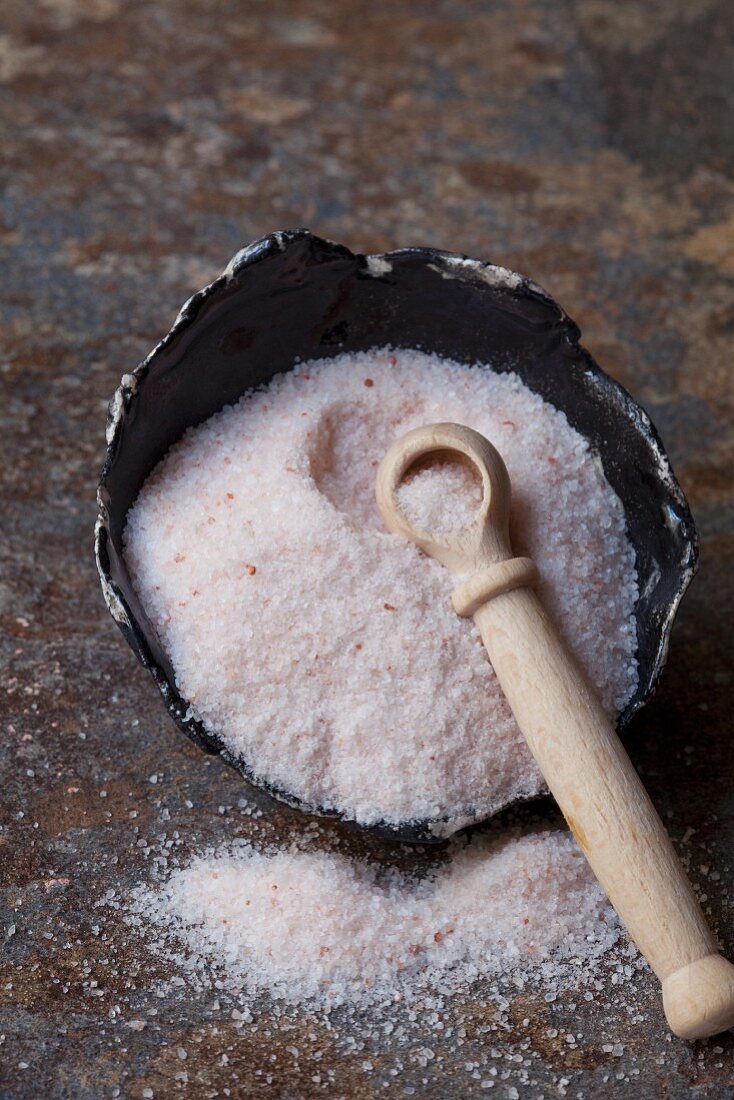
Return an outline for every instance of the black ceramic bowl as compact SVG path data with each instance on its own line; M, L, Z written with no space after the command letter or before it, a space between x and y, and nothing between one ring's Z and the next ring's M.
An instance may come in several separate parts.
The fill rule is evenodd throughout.
M148 474L185 431L301 359L320 358L381 346L417 348L469 364L491 363L497 371L516 371L525 384L563 412L599 455L606 477L624 505L629 537L635 549L640 594L636 609L639 683L620 721L620 728L649 699L664 664L673 617L697 564L697 539L690 511L650 419L622 387L605 375L579 343L579 329L541 287L507 269L450 253L424 248L407 248L377 256L362 256L301 229L269 235L238 252L221 276L186 302L172 329L132 374L125 375L110 405L107 432L108 450L99 488L96 557L107 606L141 663L150 670L177 725L206 752L219 753L246 778L255 783L246 762L232 757L216 736L187 714L188 705L177 690L171 663L133 588L123 558L122 536L127 514ZM377 830L405 841L435 840L441 823L412 822ZM312 813L321 813L286 792L255 782L284 802Z

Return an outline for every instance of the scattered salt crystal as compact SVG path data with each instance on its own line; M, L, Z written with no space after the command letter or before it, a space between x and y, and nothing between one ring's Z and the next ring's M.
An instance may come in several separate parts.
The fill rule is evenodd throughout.
M612 716L629 700L637 681L634 607L637 596L634 553L626 537L623 511L587 444L560 413L511 375L462 366L414 351L383 350L301 365L185 434L147 480L127 519L126 561L142 601L171 659L179 689L197 716L258 776L315 806L339 811L363 824L445 819L444 832L540 791L542 781L506 703L472 623L458 618L450 605L451 576L411 544L385 532L374 502L375 467L389 445L407 429L441 419L465 423L491 438L502 452L513 482L513 539L515 551L533 556L542 576L541 594ZM430 522L463 522L477 503L459 484L466 472L430 469L416 474L403 489L407 507L428 508ZM448 476L448 487L431 502L431 485Z

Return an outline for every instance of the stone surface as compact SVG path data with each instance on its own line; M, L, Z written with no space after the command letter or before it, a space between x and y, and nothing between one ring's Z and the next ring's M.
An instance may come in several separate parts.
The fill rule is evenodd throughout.
M669 665L655 700L634 723L632 755L702 891L727 951L733 953L734 754L730 731L734 702L734 390L731 373L734 315L733 7L722 0L615 3L611 0L404 3L175 0L5 0L0 32L2 318L0 337L2 525L0 576L2 975L0 982L0 1093L3 1097L198 1096L513 1096L730 1097L734 1088L734 1038L685 1045L666 1033L655 982L646 972L636 980L635 1011L609 997L586 1006L544 1002L542 990L518 995L503 1014L480 993L460 1009L471 1022L467 1046L435 1041L432 1061L371 1035L361 1055L345 1054L318 1021L297 1025L305 1055L297 1071L280 1034L267 1035L267 1005L255 1031L200 996L155 995L163 969L139 958L140 946L101 899L149 877L160 836L178 836L179 856L256 827L236 805L245 792L232 771L204 757L177 732L103 607L90 554L95 484L102 458L105 405L118 380L164 332L183 298L218 272L239 245L272 229L301 224L362 250L426 243L489 258L532 275L568 307L598 360L645 404L661 431L700 526L703 563L674 631ZM301 826L295 815L260 799L259 836L282 838ZM465 1069L491 1046L496 1073L490 1090ZM346 845L384 859L426 858L347 838ZM503 1019L489 1036L476 1029Z

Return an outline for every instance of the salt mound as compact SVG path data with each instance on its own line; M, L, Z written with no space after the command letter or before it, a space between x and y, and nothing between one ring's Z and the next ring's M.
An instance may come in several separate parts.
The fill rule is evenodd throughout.
M292 850L263 853L244 843L195 858L189 866L174 872L159 890L142 887L133 899L133 911L162 932L172 961L205 981L212 968L223 968L229 985L240 986L247 995L266 992L293 1005L317 1000L328 1004L363 1003L398 992L407 998L420 989L440 987L443 994L466 986L477 978L513 976L516 981L539 968L549 990L564 976L564 962L589 963L614 946L620 934L618 922L573 840L564 832L492 834L475 839L422 879L329 852ZM160 941L153 949L166 953Z
M453 580L444 568L384 529L374 501L375 469L388 446L402 433L424 423L451 420L471 426L493 440L507 463L513 486L512 532L515 552L534 557L541 575L541 596L613 718L637 685L634 552L626 537L623 510L588 445L560 413L524 386L516 376L453 364L415 351L378 350L300 366L186 433L147 480L127 519L126 559L135 587L175 669L177 686L196 714L255 775L311 804L365 823L437 820L436 832L447 832L542 790L542 780L512 717L472 622L457 618L449 601Z

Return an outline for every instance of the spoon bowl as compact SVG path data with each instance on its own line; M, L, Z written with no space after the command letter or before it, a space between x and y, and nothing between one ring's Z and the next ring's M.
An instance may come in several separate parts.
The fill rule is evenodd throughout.
M481 434L465 426L451 423L438 423L409 431L392 445L380 463L376 483L376 499L385 525L391 532L403 535L453 572L468 572L477 568L489 555L498 561L509 556L509 525L510 481L504 462L495 447ZM398 489L409 471L428 456L435 458L458 456L469 461L479 476L482 487L482 501L470 525L462 530L441 534L416 528L406 516L398 501Z

